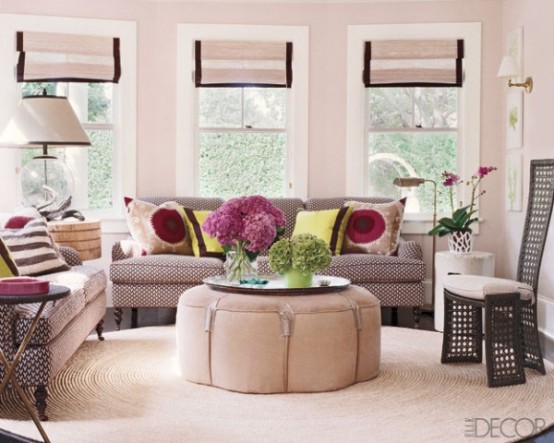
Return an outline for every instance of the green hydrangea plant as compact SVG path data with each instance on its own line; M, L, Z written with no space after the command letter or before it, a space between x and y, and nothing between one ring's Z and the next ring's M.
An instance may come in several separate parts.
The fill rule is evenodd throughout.
M283 238L274 243L269 250L269 265L272 270L278 273L283 274L291 269L295 269L306 274L312 274L316 271L326 269L331 263L331 252L328 245L321 239L311 234L306 233L293 236L291 239Z

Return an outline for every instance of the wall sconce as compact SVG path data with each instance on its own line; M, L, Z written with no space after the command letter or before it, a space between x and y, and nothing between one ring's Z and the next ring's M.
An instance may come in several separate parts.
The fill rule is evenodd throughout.
M433 212L433 221L432 219L433 228L437 223L437 186L436 181L417 177L398 177L394 179L393 184L399 187L403 188L418 187L425 183L429 183L433 184L434 189ZM431 309L434 309L435 285L436 276L435 273L435 264L436 242L436 236L432 236L432 278L431 301Z
M500 77L505 77L509 78L508 82L508 86L511 87L515 86L518 87L523 87L527 93L531 92L533 88L533 82L532 77L527 77L524 82L513 82L512 78L520 76L520 68L517 63L515 59L511 56L504 56L500 65L497 76Z

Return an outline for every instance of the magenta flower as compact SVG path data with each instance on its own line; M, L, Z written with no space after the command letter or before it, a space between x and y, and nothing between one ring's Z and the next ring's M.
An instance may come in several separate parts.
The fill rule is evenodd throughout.
M457 184L461 181L459 176L453 172L450 172L446 171L442 173L443 180L444 179L443 184L446 188L447 187L453 186Z
M475 174L478 178L482 178L489 174L491 172L497 169L496 167L490 166L480 166Z

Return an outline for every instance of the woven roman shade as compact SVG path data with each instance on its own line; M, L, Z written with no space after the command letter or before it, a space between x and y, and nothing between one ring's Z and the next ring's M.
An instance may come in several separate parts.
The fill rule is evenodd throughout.
M464 40L442 40L390 40L370 41L365 43L364 66L363 80L366 87L442 87L446 86L461 87L463 82L462 60L464 56Z
M195 83L197 87L242 87L246 86L265 87L285 87L290 88L292 83L292 42L229 41L195 41Z
M109 82L118 83L121 73L119 43L119 38L72 34L37 32L17 32L17 49L19 56L16 70L18 82L62 81L79 82Z

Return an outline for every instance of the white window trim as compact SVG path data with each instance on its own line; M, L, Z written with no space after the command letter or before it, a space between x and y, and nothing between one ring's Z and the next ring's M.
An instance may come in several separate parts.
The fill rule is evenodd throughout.
M17 58L15 47L16 31L56 32L111 36L120 38L120 46L122 73L120 83L115 88L114 100L120 103L118 114L113 116L115 128L114 135L114 142L117 147L114 160L114 196L113 209L109 211L84 211L87 217L102 218L102 232L127 232L124 216L123 195L136 195L136 102L137 80L136 69L137 63L136 22L130 21L40 16L12 14L0 14L0 99L2 103L12 105L0 107L0 131L5 127L20 99L20 87L14 76L14 68ZM0 181L5 189L15 189L10 198L1 198L0 211L11 212L20 204L19 152L14 149L0 149Z
M287 102L292 104L291 109L287 111L287 146L289 162L288 166L289 176L292 186L287 189L287 195L307 199L308 189L308 120L309 28L305 26L283 26L192 24L179 24L177 31L177 107L176 116L177 120L176 149L176 195L197 195L198 171L196 170L198 155L195 139L197 132L196 100L197 96L193 79L194 65L194 41L203 39L258 40L284 40L293 42L293 58L292 62L293 74L292 88L287 91L290 96Z
M459 96L459 127L462 128L458 141L460 145L458 163L458 173L463 177L470 177L479 166L480 148L480 93L481 71L481 23L436 23L414 24L356 25L348 26L347 70L347 134L346 165L347 169L346 190L347 195L364 195L364 164L366 144L365 135L365 87L362 81L364 42L370 40L393 39L404 39L447 38L464 39L464 85ZM410 220L408 215L403 225L403 232L407 234L416 234L427 233L432 227L432 221Z

